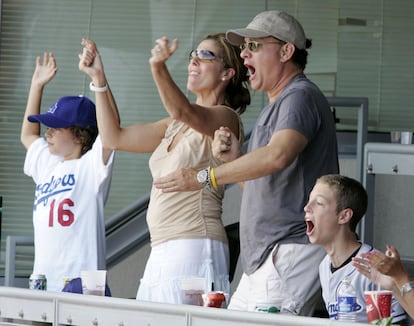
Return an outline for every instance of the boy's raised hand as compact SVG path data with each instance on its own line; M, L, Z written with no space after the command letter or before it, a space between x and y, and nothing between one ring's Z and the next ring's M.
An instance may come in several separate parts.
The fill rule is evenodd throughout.
M96 79L97 80L103 78L103 65L98 51L95 43L91 40L83 38L81 44L83 47L83 52L77 56L80 58L79 65L79 70L90 76L92 80Z
M50 52L44 52L43 61L39 55L36 59L36 65L35 70L32 77L32 84L35 84L41 87L45 86L56 74L58 69L54 55Z

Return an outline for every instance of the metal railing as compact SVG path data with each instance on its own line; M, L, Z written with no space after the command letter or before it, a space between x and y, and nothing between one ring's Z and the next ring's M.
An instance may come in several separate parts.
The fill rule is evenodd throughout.
M117 325L122 326L126 325L179 326L205 325L218 324L222 326L264 325L283 326L326 326L330 325L353 326L365 324L339 322L325 318L295 316L284 314L273 314L250 312L235 311L224 309L185 305L177 305L138 301L137 300L95 296L23 289L4 287L0 287L0 325L27 325L32 322L55 326L62 325L92 325L96 326Z

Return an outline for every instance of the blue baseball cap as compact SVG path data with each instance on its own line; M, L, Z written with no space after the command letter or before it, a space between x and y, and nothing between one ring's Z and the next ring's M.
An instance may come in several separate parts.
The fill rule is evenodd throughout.
M46 113L42 114L28 116L28 120L31 122L36 122L41 123L50 128L64 128L76 126L80 127L97 126L95 105L91 100L86 97L81 95L77 96L66 96L59 99L52 105L50 107Z

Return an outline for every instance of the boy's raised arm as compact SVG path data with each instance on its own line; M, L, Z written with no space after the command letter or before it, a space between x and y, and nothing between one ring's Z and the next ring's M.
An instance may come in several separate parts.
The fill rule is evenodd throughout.
M21 142L27 150L33 142L40 137L40 124L29 122L27 118L29 115L38 114L40 113L41 100L42 98L44 88L49 81L56 75L57 69L56 61L53 53L49 53L45 52L42 61L39 55L36 59L36 66L33 74L28 97L26 109L23 119L21 130Z

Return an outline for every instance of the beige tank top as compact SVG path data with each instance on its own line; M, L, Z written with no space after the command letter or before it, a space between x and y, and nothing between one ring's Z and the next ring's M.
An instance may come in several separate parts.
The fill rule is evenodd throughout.
M147 213L147 221L150 232L152 245L175 239L204 238L227 242L227 238L221 218L222 212L222 200L224 196L224 186L219 186L217 190L205 188L195 191L163 193L153 186ZM222 163L212 155L211 149L212 139L198 132L181 122L173 120L168 127L164 138L152 155L149 161L150 170L153 178L159 178L184 167L192 167L196 169L201 169L209 166L214 167ZM184 135L170 151L169 146L180 131ZM242 134L241 122L239 128Z

